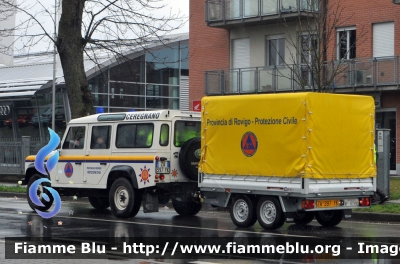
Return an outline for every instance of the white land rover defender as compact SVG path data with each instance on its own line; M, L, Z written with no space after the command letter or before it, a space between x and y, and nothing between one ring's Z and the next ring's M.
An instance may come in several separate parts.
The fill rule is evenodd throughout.
M160 204L166 204L171 199L174 208L179 215L196 215L201 209L201 205L198 195L198 164L200 157L200 113L175 110L161 110L157 111L97 114L72 120L67 126L59 150L59 161L55 168L51 171L49 176L40 174L35 168L34 164L35 156L26 157L26 175L21 184L28 185L28 191L31 184L39 178L46 177L50 179L52 188L56 190L61 195L67 196L88 197L92 206L97 209L104 209L110 207L114 215L122 218L136 216L142 204L144 212L157 212ZM48 202L41 197L42 191L47 192L46 188L38 187L38 194L45 207L38 207L27 197L31 208L46 211L51 207L53 201L51 194Z

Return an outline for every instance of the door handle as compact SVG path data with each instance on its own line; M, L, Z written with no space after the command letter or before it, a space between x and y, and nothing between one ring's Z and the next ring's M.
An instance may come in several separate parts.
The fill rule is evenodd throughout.
M107 163L103 162L101 162L100 165L107 165Z
M81 165L83 163L79 162L75 162L76 165Z

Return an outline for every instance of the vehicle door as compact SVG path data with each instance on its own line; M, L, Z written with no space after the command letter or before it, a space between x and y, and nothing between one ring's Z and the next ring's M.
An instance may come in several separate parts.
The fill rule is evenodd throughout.
M57 167L56 181L53 186L60 184L68 184L79 185L83 184L83 178L85 158L85 150L87 146L87 125L74 125L69 127L63 142L62 143L60 151L60 155Z
M171 175L171 161L172 157L171 152L171 147L172 143L171 138L171 122L164 121L157 124L154 131L155 135L153 144L155 144L157 148L157 154L159 158L156 162L156 167L155 165L156 172L160 177L160 182L164 182L175 181L176 174ZM160 176L164 175L164 179Z
M173 156L171 158L171 176L177 181L185 181L189 178L185 176L180 165L179 161L179 157L181 149L185 142L191 139L196 137L200 138L200 128L201 124L199 119L177 117L173 119L172 125L171 152Z
M110 165L111 147L110 147L112 127L111 124L93 124L89 126L90 139L89 140L90 144L86 150L86 156L84 168L84 175L83 182L89 184L93 184L97 185L101 179L107 171Z

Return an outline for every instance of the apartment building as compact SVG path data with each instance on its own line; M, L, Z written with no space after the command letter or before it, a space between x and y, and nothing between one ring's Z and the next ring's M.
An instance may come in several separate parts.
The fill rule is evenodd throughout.
M397 116L400 106L400 6L389 0L369 1L353 0L190 0L190 31L189 35L190 63L190 107L205 94L272 93L322 89L327 92L371 95L376 99L376 127L391 129L391 173L400 174L400 121ZM313 66L317 60L324 70L315 71Z

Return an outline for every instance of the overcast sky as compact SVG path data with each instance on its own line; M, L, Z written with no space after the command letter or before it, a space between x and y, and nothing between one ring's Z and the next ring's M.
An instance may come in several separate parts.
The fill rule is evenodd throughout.
M178 13L179 11L181 15L185 16L188 21L189 14L189 0L161 0L161 2L167 5L166 9L160 10L155 12L156 15L161 15L169 13L170 9L172 14ZM37 16L36 19L46 26L46 30L49 32L53 32L53 28L54 28L52 20L48 17L44 16ZM49 42L43 43L35 46L30 52L35 51L33 52L43 51L47 50L49 46ZM172 33L183 33L189 31L189 22L186 22L184 26L178 30ZM47 8L54 7L54 0L39 0L43 3L45 3ZM19 0L18 2L24 5L28 5L31 3L36 3L38 0ZM16 23L24 19L24 14L17 14ZM33 29L33 28L27 33L31 34L40 30L39 28Z

